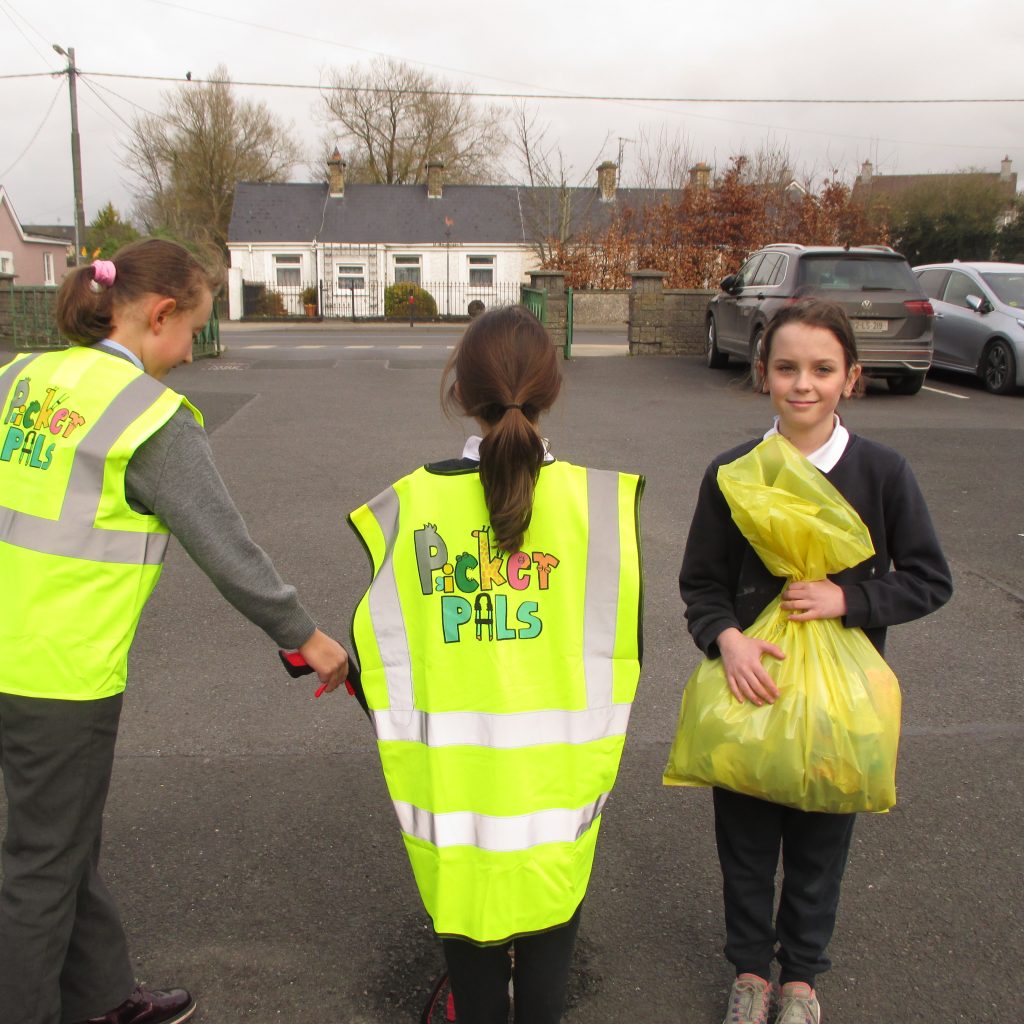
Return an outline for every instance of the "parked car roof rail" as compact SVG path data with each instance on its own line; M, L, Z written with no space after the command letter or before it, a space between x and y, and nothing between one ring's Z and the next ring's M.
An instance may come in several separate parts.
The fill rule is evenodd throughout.
M763 249L789 249L802 250L807 247L801 243L783 242L771 243L764 246Z
M878 244L862 244L855 246L855 248L886 252L895 253L896 251L894 248L888 245Z

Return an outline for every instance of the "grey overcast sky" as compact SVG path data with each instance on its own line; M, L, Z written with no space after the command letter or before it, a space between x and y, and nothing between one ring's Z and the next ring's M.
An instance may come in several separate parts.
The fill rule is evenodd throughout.
M317 84L326 71L388 54L482 91L662 97L807 99L1024 99L1024 2L1020 0L802 0L707 2L680 0L546 0L503 4L490 0L366 3L337 0L174 0L0 0L0 179L23 223L72 223L73 215L67 77L3 78L9 75L59 71L66 63L50 46L74 47L80 71L79 100L86 219L108 201L127 212L133 204L119 156L127 122L138 110L155 111L172 83L89 77L92 72L201 78L222 62L234 80ZM977 167L996 171L1004 154L1024 173L1024 102L873 105L713 104L548 100L531 103L580 178L595 160L622 158L627 183L641 132L683 137L692 156L722 166L733 153L755 151L767 141L787 148L796 173L821 176L832 169L851 182L862 161L871 158L878 173L912 173ZM312 155L324 129L315 118L315 91L239 87L240 95L263 101L287 123ZM309 180L308 168L299 166L294 180Z

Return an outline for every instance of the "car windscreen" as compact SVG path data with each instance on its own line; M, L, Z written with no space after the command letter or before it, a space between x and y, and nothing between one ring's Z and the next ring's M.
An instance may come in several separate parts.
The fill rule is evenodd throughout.
M852 292L875 291L905 291L916 295L921 293L920 285L905 261L893 258L863 257L844 255L831 255L815 256L807 255L800 260L797 285L809 290L846 291Z
M1024 273L996 273L990 272L981 274L982 278L1002 302L1015 308L1024 308Z

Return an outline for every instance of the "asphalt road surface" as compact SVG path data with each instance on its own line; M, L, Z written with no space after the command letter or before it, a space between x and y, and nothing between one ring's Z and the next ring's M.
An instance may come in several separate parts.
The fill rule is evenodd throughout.
M383 783L368 724L345 691L315 701L311 683L286 677L269 640L232 610L173 541L163 579L143 617L133 656L106 828L105 871L125 914L139 977L154 985L186 985L199 997L198 1024L414 1023L442 963L417 896ZM909 399L875 389L846 408L851 427L906 454L926 494L957 580L953 602L929 619L890 630L888 654L905 691L898 805L890 814L859 818L832 951L835 969L820 979L820 997L828 1023L1015 1021L1021 998L1022 928L1022 625L1024 621L1024 396L996 398L960 378L943 376ZM685 680L700 657L686 632L675 580L701 472L715 453L767 429L770 403L744 388L740 370L715 373L693 359L626 358L620 333L597 332L565 369L564 395L544 426L557 455L578 463L643 472L648 479L642 514L646 577L645 662L618 783L606 811L581 931L567 1024L718 1024L731 978L723 957L720 888L707 791L663 789L660 780ZM344 515L416 465L460 452L466 424L446 421L438 410L440 371L455 333L417 327L410 330L226 330L227 353L174 372L167 383L189 395L205 414L218 464L251 529L327 630L342 637L370 574L361 548L345 524Z

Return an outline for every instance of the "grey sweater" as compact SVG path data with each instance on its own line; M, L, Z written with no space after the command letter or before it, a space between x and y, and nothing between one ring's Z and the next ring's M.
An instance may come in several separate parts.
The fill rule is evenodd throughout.
M279 646L290 649L299 647L310 637L317 625L298 600L295 588L284 583L267 554L250 537L245 523L233 502L214 463L208 437L188 408L181 406L171 419L136 450L126 470L125 491L129 504L138 511L157 515L226 599L247 618L266 632Z

